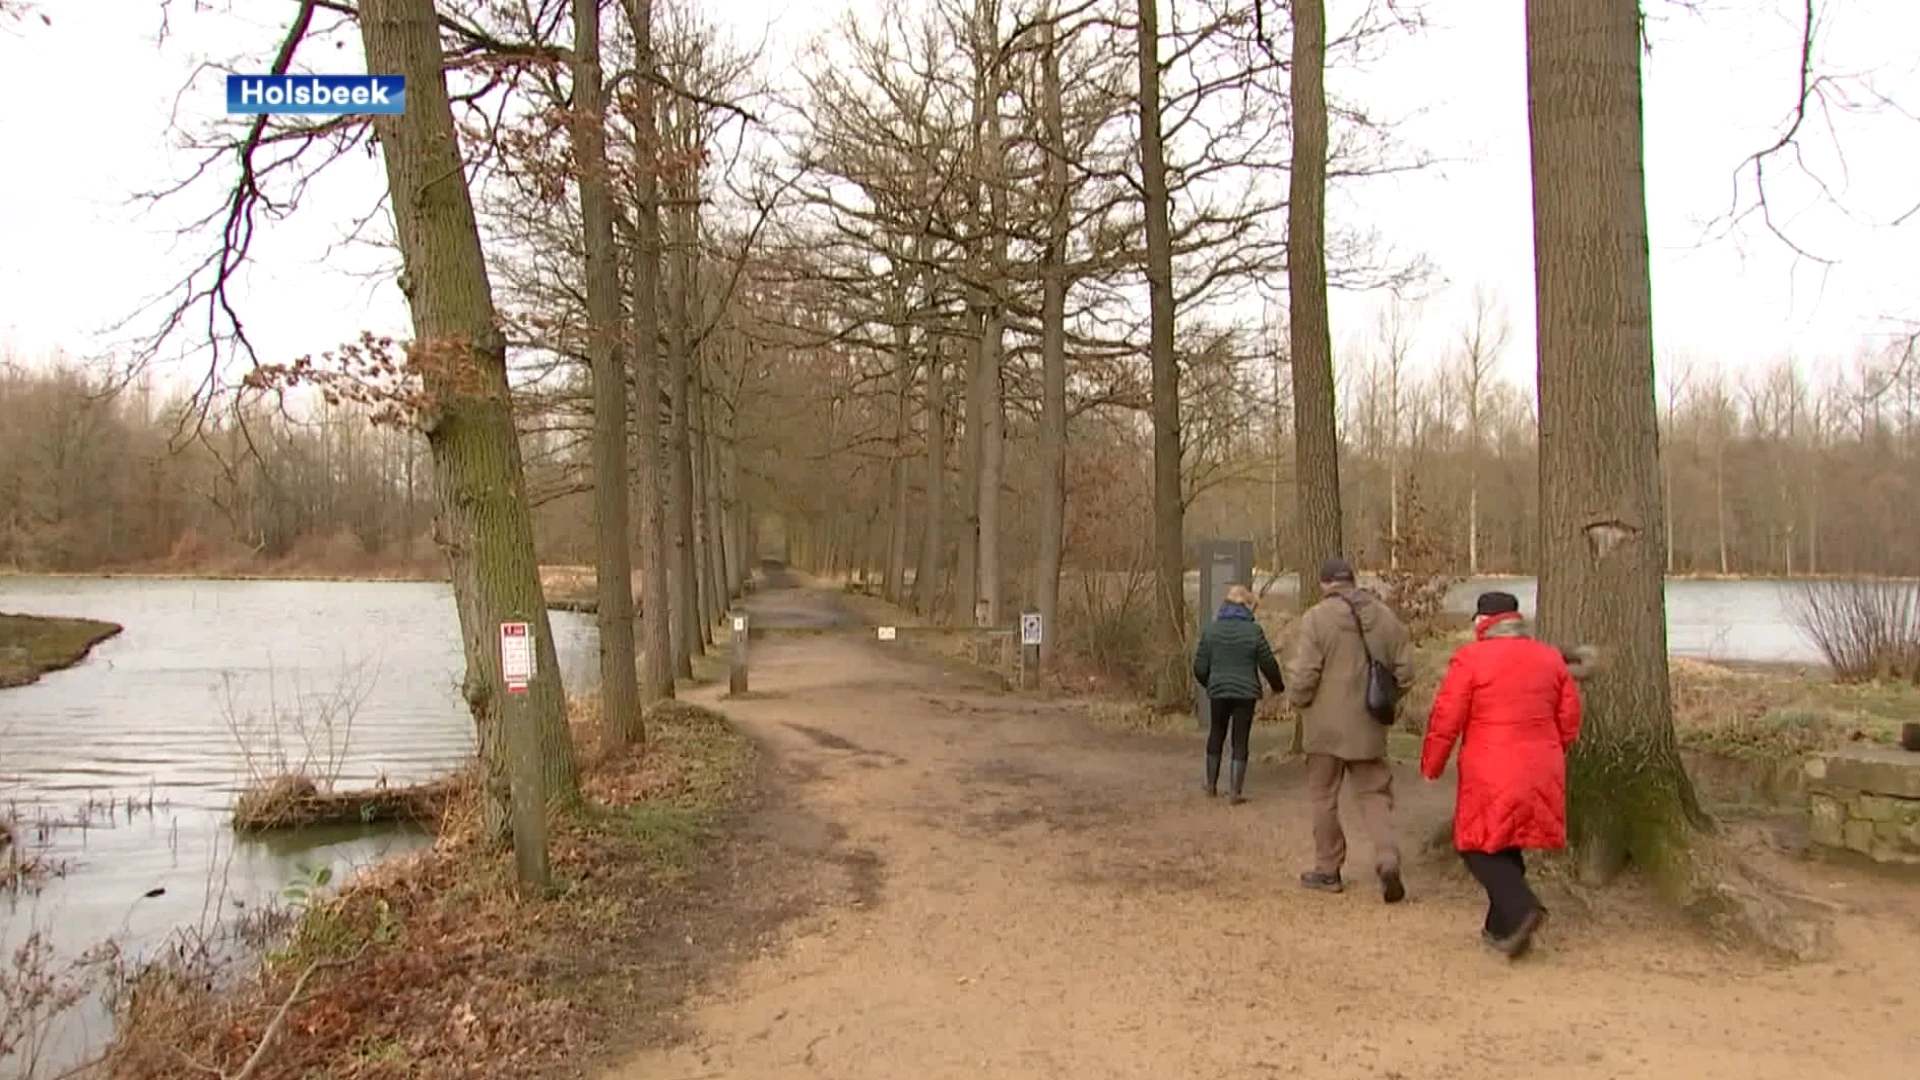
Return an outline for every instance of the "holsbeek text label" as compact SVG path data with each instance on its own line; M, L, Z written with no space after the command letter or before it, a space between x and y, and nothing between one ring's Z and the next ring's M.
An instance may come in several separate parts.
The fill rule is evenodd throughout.
M379 114L403 114L405 104L405 78L397 75L228 75L227 110L229 114L287 113L321 115Z

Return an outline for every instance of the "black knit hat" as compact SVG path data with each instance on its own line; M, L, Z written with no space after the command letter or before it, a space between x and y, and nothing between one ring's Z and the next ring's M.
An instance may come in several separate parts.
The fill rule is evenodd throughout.
M1520 612L1520 607L1517 597L1510 593L1502 591L1488 591L1478 595L1475 612L1476 617L1481 617Z
M1324 583L1346 582L1351 583L1355 581L1355 575L1351 564L1344 558L1336 556L1328 558L1322 562L1319 572L1319 580Z

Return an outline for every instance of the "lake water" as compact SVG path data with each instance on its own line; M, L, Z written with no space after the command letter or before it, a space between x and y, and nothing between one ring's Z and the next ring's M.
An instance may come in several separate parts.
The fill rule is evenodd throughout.
M1789 614L1793 583L1775 580L1730 580L1672 579L1665 584L1670 653L1691 658L1746 663L1825 664L1820 652L1793 624ZM1497 589L1515 594L1526 616L1534 616L1537 606L1537 580L1519 577L1474 579L1458 584L1448 592L1447 608L1462 613L1472 612L1478 592ZM1288 598L1289 602L1297 590L1294 576L1288 575L1274 582L1267 595ZM1194 596L1198 576L1188 590Z
M285 756L297 761L308 752L293 717L310 724L316 757L338 759L340 787L416 782L443 774L471 755L474 731L457 687L464 668L450 587L433 583L228 582L174 580L0 577L0 611L102 619L126 627L75 668L49 674L28 687L0 690L0 801L18 816L18 847L68 866L37 893L0 896L0 963L36 928L67 956L111 936L140 949L165 940L173 930L278 894L314 866L331 866L336 883L354 868L427 842L417 831L357 828L308 830L260 839L237 838L226 825L233 798L249 776L238 730L263 754L276 730ZM571 692L598 684L596 637L591 616L551 614L564 681ZM69 1030L60 1041L68 1048L96 1042L102 1031ZM105 1017L75 1014L72 1023L97 1029ZM42 830L39 821L67 822Z

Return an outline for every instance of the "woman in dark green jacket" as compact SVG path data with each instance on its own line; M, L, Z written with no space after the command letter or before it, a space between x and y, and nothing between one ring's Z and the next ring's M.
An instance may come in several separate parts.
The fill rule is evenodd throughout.
M1244 803L1243 789L1249 754L1250 731L1255 707L1261 696L1261 675L1276 693L1284 691L1282 673L1269 642L1253 615L1256 600L1248 588L1237 585L1230 588L1216 618L1201 633L1193 660L1193 674L1209 697L1211 722L1206 751L1206 795L1216 796L1223 747L1231 730L1232 744L1229 803Z

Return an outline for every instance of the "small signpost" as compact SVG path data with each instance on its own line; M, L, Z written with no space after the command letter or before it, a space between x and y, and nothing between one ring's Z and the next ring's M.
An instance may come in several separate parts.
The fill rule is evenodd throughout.
M533 641L529 624L525 622L507 622L500 624L499 641L502 676L508 693L526 693L535 671Z
M747 614L744 609L736 607L731 612L731 636L729 686L729 695L742 695L748 691L748 655L749 631Z
M1040 655L1044 629L1042 615L1038 610L1029 609L1021 613L1022 681L1024 687L1030 689L1038 685L1040 666Z
M897 634L897 629L893 626L879 626L877 629L877 639L881 641L892 641L896 640Z

